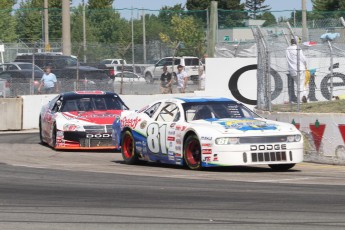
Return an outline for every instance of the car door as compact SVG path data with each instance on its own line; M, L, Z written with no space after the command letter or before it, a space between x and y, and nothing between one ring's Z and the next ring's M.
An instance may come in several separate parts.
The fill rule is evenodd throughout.
M177 164L176 160L174 156L176 142L175 123L179 120L180 114L180 110L177 104L169 102L164 105L157 114L155 118L155 122L151 123L147 128L147 144L149 149L152 153L157 155L161 162L166 163Z

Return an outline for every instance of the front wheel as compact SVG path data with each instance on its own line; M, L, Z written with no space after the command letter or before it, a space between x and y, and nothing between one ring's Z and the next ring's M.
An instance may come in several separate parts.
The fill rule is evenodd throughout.
M294 167L296 165L294 164L273 164L269 165L270 168L275 171L286 171Z
M45 144L43 140L42 131L42 125L41 116L39 119L39 132L40 144Z
M195 170L199 170L202 168L201 163L201 147L200 142L196 135L190 135L192 136L188 136L185 142L184 147L184 160L187 166L191 169Z
M153 84L154 81L152 75L150 73L146 73L145 75L145 79L146 83L147 83L150 84L148 83Z
M57 143L56 145L57 141L57 132L56 125L54 125L52 132L51 138L52 138L51 144L52 142L52 146L55 150Z
M135 149L134 139L132 134L131 131L126 130L122 135L121 142L121 148L122 156L126 164L137 164L139 160L136 152Z

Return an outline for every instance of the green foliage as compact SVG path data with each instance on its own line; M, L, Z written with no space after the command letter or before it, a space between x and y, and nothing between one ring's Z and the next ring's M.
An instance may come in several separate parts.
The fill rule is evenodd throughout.
M265 20L265 23L263 24L264 28L266 26L275 25L277 22L275 16L270 12L265 12L262 14L257 16L257 19Z
M270 10L272 8L268 5L263 5L265 1L266 0L246 0L245 5L246 9L250 12L249 15L250 18L256 19L258 14L260 14L263 12ZM272 19L270 16L266 14L265 17L269 17Z
M15 29L16 23L14 19L11 15L13 5L15 4L15 0L1 0L0 9L0 32L1 30L0 37L0 42L14 42L17 37L15 31Z
M312 0L313 8L313 12L311 15L312 19L324 19L332 17L338 17L345 16L345 1L343 0Z
M174 48L178 45L183 45L184 49L183 50L179 50L178 55L188 55L201 56L204 52L204 37L205 37L203 32L197 24L195 19L191 16L183 17L173 16L171 22L172 26L172 30L170 34L166 34L160 33L161 40L165 43L169 43L172 48Z

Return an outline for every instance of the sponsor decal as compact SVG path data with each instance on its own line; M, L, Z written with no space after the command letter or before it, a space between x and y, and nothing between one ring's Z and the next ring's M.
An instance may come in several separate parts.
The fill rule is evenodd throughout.
M213 156L213 161L218 161L218 156L219 155L215 154Z
M182 143L181 139L179 138L175 140L176 144L181 145Z
M236 129L244 131L253 130L273 130L277 129L277 126L275 125L268 124L265 122L252 119L241 119L237 120L223 121L217 123L223 126L227 129Z
M172 128L175 127L176 123L171 123L170 127Z
M168 131L168 135L175 135L175 131Z
M321 124L317 121L315 124L311 124L309 125L314 142L315 146L317 151L319 151L321 144L325 128L326 128L326 126L325 124Z
M201 140L203 140L212 141L212 137L205 136L201 136Z
M181 158L182 156L183 155L179 153L175 153L175 157L177 157Z
M182 162L181 158L179 158L175 160L176 164L182 164Z
M135 129L137 125L141 120L141 119L137 117L132 119L132 118L129 119L125 117L122 119L121 120L121 128L125 127L129 127L133 129Z
M174 161L175 160L174 156L170 156L169 154L168 158L169 160Z
M177 133L176 136L176 138L181 138L182 136L182 134L181 133Z
M267 145L250 145L250 149L251 151L255 151L260 150L260 151L265 150L286 150L287 148L286 144L269 144Z
M146 146L146 142L144 141L142 141L142 145L145 146Z
M211 157L209 156L206 157L205 156L203 161L206 162L210 162L211 161Z
M169 147L171 148L173 146L173 142L169 142Z
M186 126L182 126L181 129L181 131L184 131L187 127Z
M86 138L91 138L89 139L94 138L111 138L112 136L112 134L110 133L96 134L92 134L88 133L87 135L86 133Z
M212 149L202 149L202 154L212 154Z
M175 137L171 136L168 136L167 139L169 141L175 141Z
M181 146L175 146L175 150L177 151L181 151L182 147L181 149Z
M212 147L212 143L202 143L201 146L204 147Z
M80 126L75 124L64 124L63 129L65 131L74 131L78 129L79 127L80 129Z
M147 123L147 121L142 121L140 125L140 128L143 129L146 127Z
M62 131L57 131L56 136L59 138L63 138L64 136L64 132Z
M168 155L170 156L174 156L174 152L172 151L168 151Z

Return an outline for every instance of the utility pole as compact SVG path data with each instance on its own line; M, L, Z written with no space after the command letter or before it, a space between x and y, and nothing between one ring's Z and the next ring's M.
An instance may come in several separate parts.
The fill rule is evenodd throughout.
M48 0L44 0L44 37L45 51L50 51L49 38L49 32L48 15Z
M62 0L62 35L63 49L62 51L64 55L71 55L71 40L70 21L70 1L68 0Z
M145 18L145 12L143 8L142 14L143 16L142 15L143 19L142 17L143 23L143 63L146 64L146 33Z
M134 57L134 31L133 16L133 5L131 8L131 27L132 39L131 37L132 41L132 59L133 71L134 73L134 62L135 64Z
M216 1L211 1L210 20L210 31L208 39L208 56L210 57L214 57L215 51L216 40L217 26L217 20L218 16L217 12L218 6L218 2Z
M87 61L86 52L87 49L86 44L86 24L85 9L85 1L83 0L83 47L84 59L84 63L88 62Z
M302 41L305 42L303 41L308 41L307 28L307 17L306 4L306 0L302 0Z

